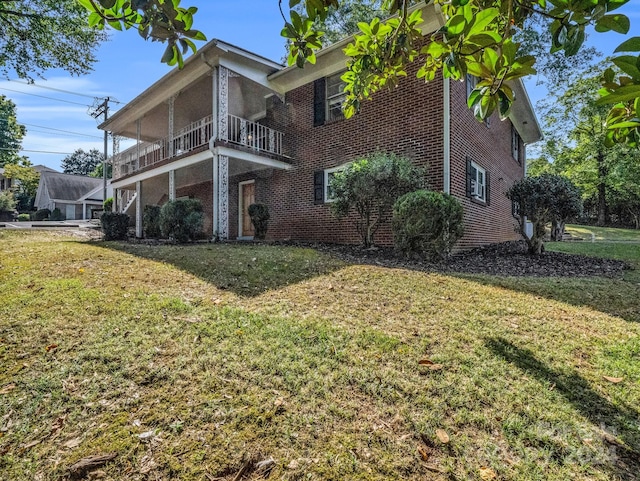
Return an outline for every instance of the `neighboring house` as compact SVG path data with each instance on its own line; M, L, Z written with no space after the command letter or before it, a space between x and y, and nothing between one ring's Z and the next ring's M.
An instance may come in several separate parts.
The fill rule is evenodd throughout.
M465 247L517 238L511 205L503 193L525 173L525 145L540 139L542 134L521 81L511 84L517 97L509 119L501 122L496 114L483 123L476 121L466 106L467 93L474 79L462 83L439 78L427 84L415 77L418 64L408 66L408 76L394 89L377 93L352 119L344 120L340 108L343 98L341 76L347 61L342 51L348 39L318 52L316 64L300 68L284 66L222 41L212 40L187 61L183 70L174 69L102 124L100 128L138 141L133 147L114 155L114 185L116 208L134 217L137 237L143 237L142 218L144 206L182 197L200 198L205 208L207 234L223 239L252 238L253 232L246 208L255 201L267 204L270 210L268 238L351 243L360 242L349 218L339 221L331 216L329 182L331 175L352 160L377 150L393 152L411 158L415 164L425 168L430 189L454 194L464 205L466 233L459 245ZM439 29L443 22L432 6L425 6L423 30L426 34ZM392 241L390 226L384 226L376 237L376 242L389 245Z
M103 207L103 179L84 176L60 173L48 170L42 171L35 201L35 208L40 209L48 209L52 211L57 207L67 220L91 219L93 211L101 211ZM112 189L108 184L107 196L111 195Z

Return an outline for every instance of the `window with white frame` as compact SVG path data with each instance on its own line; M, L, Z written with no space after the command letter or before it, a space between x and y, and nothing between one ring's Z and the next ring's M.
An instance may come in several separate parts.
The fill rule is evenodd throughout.
M331 182L336 173L340 172L344 170L346 166L342 165L337 167L326 169L324 171L324 202L327 203L336 201L331 188Z
M345 100L346 96L344 91L345 83L341 78L344 72L342 72L326 77L326 121L331 121L343 119L344 115L342 110L342 106Z
M469 191L468 193L471 198L485 203L487 199L487 179L486 170L474 162L469 160L468 165L468 171Z

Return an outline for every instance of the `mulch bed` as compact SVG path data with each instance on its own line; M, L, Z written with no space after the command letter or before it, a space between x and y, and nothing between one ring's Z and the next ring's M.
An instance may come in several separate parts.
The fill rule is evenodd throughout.
M515 277L529 276L538 277L578 277L601 276L613 278L622 276L623 271L632 268L629 264L623 261L547 251L538 256L528 255L525 241L515 241L489 245L467 251L453 256L448 260L438 263L432 263L404 258L391 248L380 248L364 249L358 246L352 246L321 244L313 244L312 247L335 256L349 263L378 265L388 267L406 268L428 272L450 272Z

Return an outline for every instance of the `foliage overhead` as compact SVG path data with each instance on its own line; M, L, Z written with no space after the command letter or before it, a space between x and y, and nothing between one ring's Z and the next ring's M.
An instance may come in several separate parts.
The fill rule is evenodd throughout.
M87 25L86 10L75 0L31 0L27 1L5 0L0 3L0 75L7 77L13 72L19 77L30 79L32 75L41 76L45 70L61 68L73 75L79 75L88 72L96 59L93 52L100 42L106 40L106 34Z
M0 95L0 167L10 164L18 163L22 158L18 155L21 149L21 142L26 133L26 128L17 122L17 115L15 103L4 95Z
M364 158L355 161L350 164L342 171L336 172L330 183L330 188L333 194L334 201L331 205L331 211L337 218L342 218L348 215L353 211L357 214L356 229L362 240L363 246L368 247L372 246L374 242L374 236L380 225L389 219L394 202L401 196L407 193L423 187L423 174L421 170L413 165L410 160L391 153L376 152Z
M194 54L197 48L194 41L204 41L207 37L201 32L191 28L193 24L193 16L197 11L197 7L180 8L180 0L76 0L90 12L88 19L89 25L101 30L108 26L117 30L127 30L135 27L144 40L166 42L167 46L161 61L171 66L176 65L182 68L184 61L184 57L190 49Z
M64 173L69 174L89 176L93 174L99 166L103 163L104 155L103 153L96 149L92 149L87 152L82 149L77 149L74 153L66 157L60 162ZM103 173L101 169L99 173Z

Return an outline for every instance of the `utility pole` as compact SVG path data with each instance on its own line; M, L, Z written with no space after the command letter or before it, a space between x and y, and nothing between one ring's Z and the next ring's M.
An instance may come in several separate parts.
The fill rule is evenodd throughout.
M107 200L107 167L108 145L108 133L106 129L104 132L104 147L103 170L103 201ZM103 102L96 107L91 114L96 119L103 114L105 123L108 119L108 114L110 97L106 97Z

